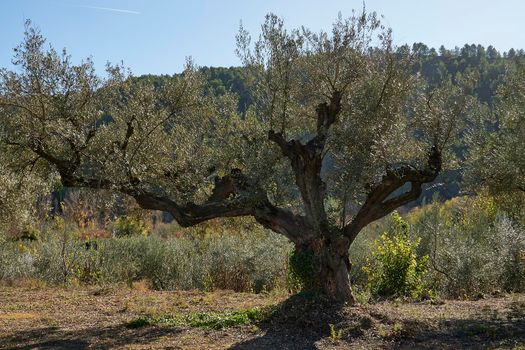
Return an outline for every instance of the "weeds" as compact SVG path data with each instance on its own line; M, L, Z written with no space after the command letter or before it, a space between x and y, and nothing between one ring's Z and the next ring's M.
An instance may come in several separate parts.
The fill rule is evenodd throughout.
M193 327L209 329L221 329L245 325L249 325L263 320L268 315L268 309L252 308L250 309L223 312L219 313L212 312L206 313L195 313L168 315L152 316L141 316L128 322L127 325L130 328L136 328L154 325L174 327Z
M76 227L70 220L49 219L28 228L35 239L10 239L5 235L0 235L0 281L13 284L17 280L37 280L46 285L94 285L123 284L156 290L183 290L196 289L206 291L228 289L240 292L269 292L275 290L297 291L312 283L311 255L293 252L291 243L281 236L263 229L250 220L236 220L212 221L190 229L183 229L175 225L161 224L147 236L139 232L106 238L84 235L89 225ZM442 203L437 202L409 212L402 220L400 216L371 224L361 232L350 249L351 268L350 275L355 297L361 303L367 303L374 296L390 297L443 298L474 298L482 296L525 291L525 232L523 226L524 218L500 210L493 199L480 196L473 198L458 198ZM142 226L129 224L129 216L119 222L123 225L122 231ZM77 221L84 222L84 214ZM380 232L389 232L384 236L380 237Z
M329 323L330 333L329 337L331 341L336 342L340 340L344 337L344 330L342 329L337 329L334 324L330 324Z

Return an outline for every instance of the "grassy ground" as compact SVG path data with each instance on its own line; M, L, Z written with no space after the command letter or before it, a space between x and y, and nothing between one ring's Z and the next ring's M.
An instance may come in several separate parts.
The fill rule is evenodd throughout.
M472 301L448 301L441 303L405 303L387 302L353 307L335 306L305 298L285 295L260 295L222 291L210 293L198 292L162 292L148 290L144 284L137 284L132 288L114 286L110 287L50 288L28 283L14 286L0 286L0 349L259 349L500 349L525 349L525 295L509 295Z

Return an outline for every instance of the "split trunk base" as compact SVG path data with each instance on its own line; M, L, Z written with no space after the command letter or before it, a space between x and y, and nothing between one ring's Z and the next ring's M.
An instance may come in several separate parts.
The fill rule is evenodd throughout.
M322 292L325 296L332 300L340 302L345 302L349 304L354 304L355 300L353 296L349 278L349 274L351 266L348 254L348 247L345 241L332 243L318 242L311 242L307 245L299 246L296 247L296 254L300 256L299 260L303 262L303 266L298 267L305 269L304 264L310 264L309 271L310 276L306 276L304 288L307 290L313 290Z

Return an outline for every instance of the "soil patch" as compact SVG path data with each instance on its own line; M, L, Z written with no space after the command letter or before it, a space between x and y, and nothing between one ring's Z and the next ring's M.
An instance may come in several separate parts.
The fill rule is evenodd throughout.
M525 295L516 294L473 301L455 301L415 303L391 302L354 306L336 305L308 296L290 296L286 294L256 294L221 291L208 293L197 291L184 291L164 292L118 286L66 288L0 286L0 349L238 349L474 349L525 349ZM214 315L239 315L239 310L272 309L262 321L256 318L241 322L226 322L224 327L193 327L183 323L145 324L138 327L128 327L131 321L142 318L162 319L162 315Z

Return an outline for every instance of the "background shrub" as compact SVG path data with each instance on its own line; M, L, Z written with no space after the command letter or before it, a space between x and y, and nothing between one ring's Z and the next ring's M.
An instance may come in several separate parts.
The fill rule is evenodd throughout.
M114 236L118 237L131 236L136 235L147 236L150 232L149 228L148 228L143 220L137 219L127 216L123 216L116 219L112 224L112 229Z
M430 278L435 287L443 296L455 298L474 297L481 294L508 291L525 291L524 274L525 231L518 224L497 208L493 198L480 196L471 198L458 198L441 204L437 202L413 212L408 218L411 223L411 235L422 238L417 254L428 254Z
M68 284L102 284L121 283L131 285L135 282L145 280L151 288L160 290L189 289L211 290L218 289L259 292L277 289L298 291L311 277L308 257L295 253L289 241L281 236L263 229L251 220L239 219L212 221L187 229L171 224L140 224L140 219L113 221L122 224L122 234L111 238L85 238L86 229L56 216L33 224L32 229L38 233L38 240L20 240L18 236L0 235L0 282L19 279L37 279L51 285ZM350 276L354 290L367 296L371 294L377 297L405 296L422 297L432 291L446 298L475 298L485 294L504 292L525 292L525 237L523 209L512 207L508 198L498 198L487 196L456 198L442 203L438 201L412 210L402 218L397 213L364 229L350 248L351 269ZM147 237L144 233L145 227L151 231Z
M26 242L0 241L0 279L5 280L21 278L36 278L52 284L95 284L124 283L131 285L134 281L147 280L151 288L160 290L189 289L211 290L216 289L229 289L245 292L249 291L260 292L286 286L286 264L290 248L289 242L277 234L260 232L248 237L233 236L222 237L211 235L199 237L189 234L182 237L165 240L153 235L149 237L135 235L90 241L90 245L71 234L58 233L51 235L40 241Z

